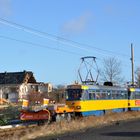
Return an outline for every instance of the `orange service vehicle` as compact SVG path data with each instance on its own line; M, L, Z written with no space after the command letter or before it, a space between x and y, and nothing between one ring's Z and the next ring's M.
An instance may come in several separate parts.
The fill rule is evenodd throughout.
M31 106L28 104L30 104L28 100L23 100L21 113L20 114L20 120L25 121L30 121L45 122L45 121L50 122L52 120L60 120L64 118L69 118L69 119L71 118L70 114L75 111L74 110L74 109L64 104L49 104L49 101L46 99L43 100L43 105L29 107Z
M30 112L32 111L21 111L20 118L20 120L25 121L35 121L44 120L48 120L49 122L50 118L50 112L49 111L45 109L46 110L41 110L36 112L34 111Z

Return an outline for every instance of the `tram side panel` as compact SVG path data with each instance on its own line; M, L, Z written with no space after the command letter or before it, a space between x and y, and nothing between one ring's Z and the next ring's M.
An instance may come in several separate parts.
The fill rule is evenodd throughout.
M128 104L129 110L135 111L139 111L140 109L140 89L138 88L130 88L129 91L129 97L128 101L129 99Z
M73 107L75 112L80 113L84 116L96 115L97 116L102 115L107 112L105 111L111 110L115 112L118 112L127 111L128 105L128 99L127 90L122 89L120 90L116 89L116 90L102 89L97 88L93 89L88 89L88 87L82 89L81 96L77 88L76 90L74 89L69 90L71 94L68 94L72 96L68 98L71 100L67 100L66 103L69 106ZM78 95L81 98L77 98ZM76 96L74 95L77 94Z

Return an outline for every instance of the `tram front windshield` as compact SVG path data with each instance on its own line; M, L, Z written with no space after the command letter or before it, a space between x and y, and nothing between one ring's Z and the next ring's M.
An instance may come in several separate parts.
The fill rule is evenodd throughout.
M67 92L67 101L78 100L80 100L81 99L82 89L68 89Z

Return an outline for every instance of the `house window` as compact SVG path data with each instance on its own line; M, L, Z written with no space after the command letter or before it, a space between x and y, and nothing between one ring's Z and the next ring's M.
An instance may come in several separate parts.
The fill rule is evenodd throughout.
M8 99L8 93L5 94L5 99Z

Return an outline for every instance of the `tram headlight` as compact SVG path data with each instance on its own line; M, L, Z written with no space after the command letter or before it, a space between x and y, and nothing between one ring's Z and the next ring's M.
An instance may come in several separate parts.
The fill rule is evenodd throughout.
M76 106L76 109L81 109L81 106Z

